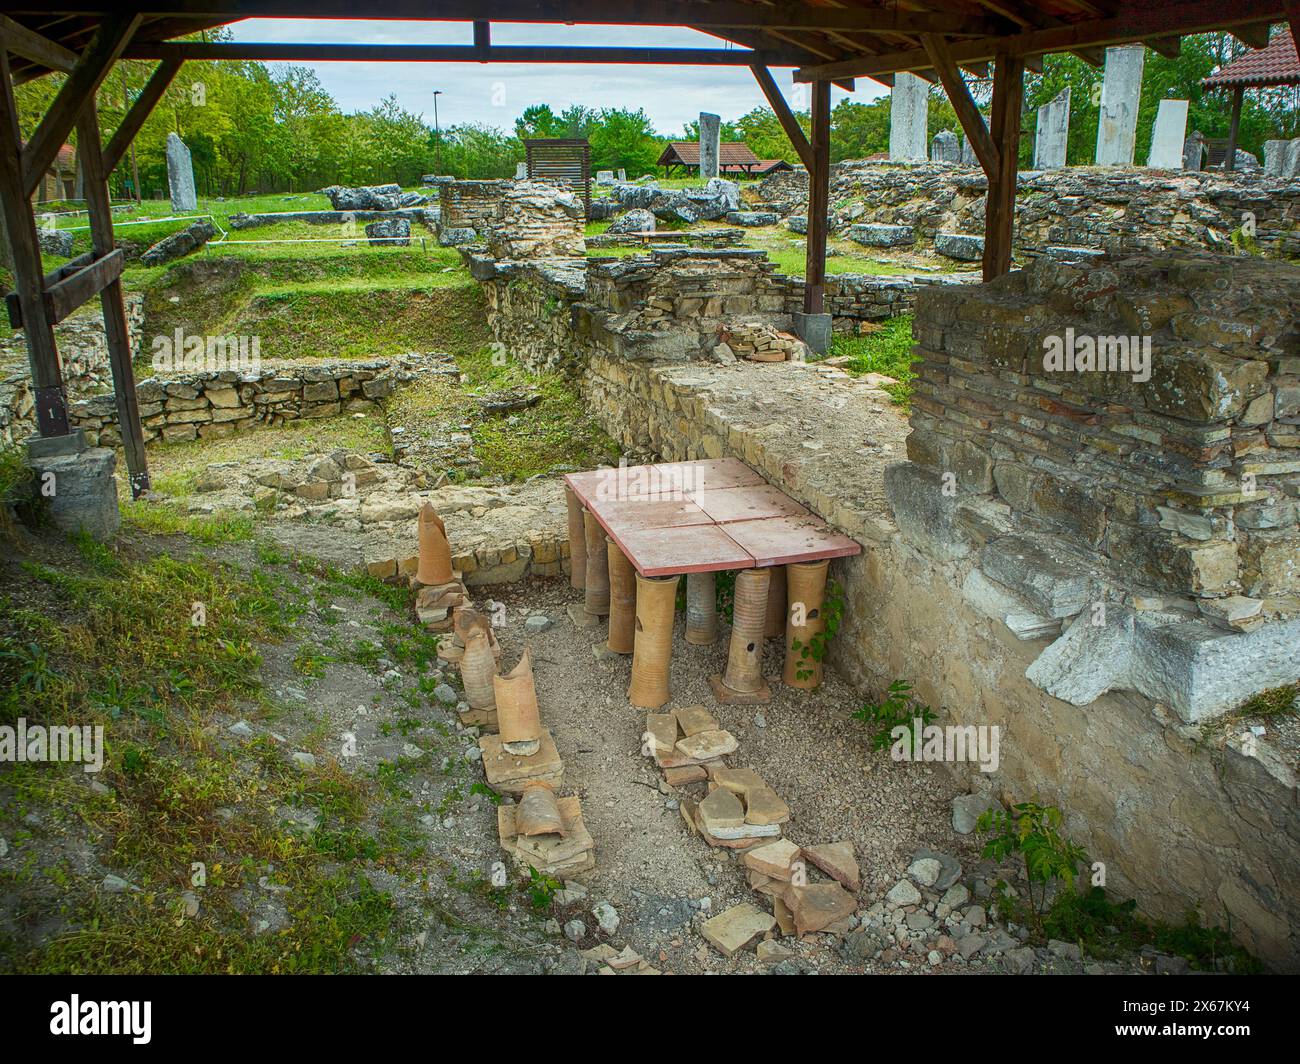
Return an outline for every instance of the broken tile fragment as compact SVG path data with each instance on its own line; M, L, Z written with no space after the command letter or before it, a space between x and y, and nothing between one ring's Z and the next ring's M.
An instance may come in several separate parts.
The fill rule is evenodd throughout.
M745 811L740 799L734 794L724 788L716 788L698 804L696 812L697 819L701 827L716 835L719 830L741 827L745 821Z
M502 805L497 808L498 829L501 846L521 867L532 867L544 874L552 876L569 876L595 868L594 841L583 821L579 797L573 796L557 799L556 804L563 825L563 833L531 836L520 834L518 820L520 805Z
M742 903L726 910L701 925L701 933L707 941L726 956L730 957L748 945L753 939L770 931L776 922L774 917L760 910L750 903Z
M648 744L652 752L670 753L675 749L678 738L678 728L676 714L670 713L647 713L645 733L643 737L643 744Z
M746 867L774 879L790 882L796 865L800 858L800 848L787 840L781 839L752 849L745 854L743 860Z
M860 872L852 842L842 841L803 848L803 853L806 860L855 894L860 889Z
M763 787L748 791L745 796L746 822L755 825L778 825L786 823L790 818L790 811L785 802L768 787Z
M707 731L715 731L720 729L720 725L710 712L702 705L696 705L675 710L676 719L683 736L688 737Z
M738 748L738 742L732 734L724 730L717 729L702 731L677 741L676 749L679 754L700 761L708 760L730 754Z
M674 768L669 768L664 770L664 779L671 787L678 787L706 780L708 775L702 765L690 765Z
M549 730L543 728L536 753L526 755L512 754L504 748L499 735L483 735L478 739L483 765L488 784L499 793L506 793L518 796L522 794L526 783L536 780L560 786L563 778L563 764Z
M837 883L819 883L800 886L791 885L786 889L783 899L793 915L795 930L798 935L819 931L851 915L856 910L856 899Z
M765 940L759 942L756 951L758 960L761 964L770 965L792 958L795 952L775 940Z
M775 898L773 902L774 917L781 934L787 937L792 936L795 931L795 924L792 912L782 898Z

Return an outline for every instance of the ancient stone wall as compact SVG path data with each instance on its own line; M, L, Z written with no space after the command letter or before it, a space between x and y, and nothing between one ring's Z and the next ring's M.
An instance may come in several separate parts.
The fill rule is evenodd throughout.
M1049 248L1066 247L1121 252L1167 248L1227 248L1234 244L1272 254L1300 255L1300 180L1251 171L1233 173L1190 171L1156 171L1145 168L1073 167L1019 173L1014 247L1025 255L1045 254ZM981 169L940 163L910 165L851 160L832 167L830 199L832 231L847 231L851 225L866 223L910 227L923 246L941 233L983 234L986 179ZM783 215L799 217L807 210L807 175L804 170L770 175L760 185L760 197Z
M503 190L510 182L503 180L484 180L480 181L454 181L442 183L438 186L441 226L445 228L482 230L496 212L499 199Z
M93 309L74 315L54 328L68 396L72 400L112 390L112 376L102 314L96 305ZM34 400L25 335L20 331L15 331L0 341L0 443L15 443L35 432ZM125 300L129 338L132 352L138 354L143 316L143 296L130 294Z
M1246 948L1283 971L1300 967L1300 899L1292 887L1300 870L1300 823L1294 813L1295 773L1266 737L1254 743L1185 721L1166 703L1129 691L1111 690L1082 708L1051 695L1026 675L1056 641L1051 632L1036 632L1023 616L1033 614L1015 593L983 575L976 563L986 515L1008 505L981 506L977 496L943 496L939 477L926 498L939 516L923 523L909 510L893 515L880 497L882 465L896 457L887 441L880 394L816 365L736 368L702 364L658 365L599 355L588 362L583 392L597 418L625 447L675 460L735 455L864 545L863 555L833 562L831 574L845 589L844 623L830 650L832 664L860 686L879 693L894 678L907 678L943 724L1001 727L1001 766L989 775L963 765L946 765L972 788L1010 803L1035 798L1063 808L1066 832L1106 866L1107 886L1116 896L1136 898L1143 912L1178 923L1193 909L1209 923L1228 927ZM835 426L855 426L858 446L825 439ZM1254 635L1223 632L1225 638L1249 641Z
M371 409L376 401L390 394L398 384L435 370L438 357L413 355L394 360L344 361L280 366L249 372L226 370L148 378L137 382L137 393L145 441L176 442L201 438L223 437L258 427L277 426L299 418L322 418ZM72 402L69 412L74 426L84 428L92 445L109 446L120 442L114 396L110 393Z

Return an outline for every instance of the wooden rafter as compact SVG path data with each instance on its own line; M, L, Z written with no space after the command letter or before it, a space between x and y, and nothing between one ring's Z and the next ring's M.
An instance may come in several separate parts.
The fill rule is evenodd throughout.
M751 69L764 95L804 166L811 171L814 164L812 148L771 74L766 67L755 65Z
M923 39L923 44L962 126L968 140L987 175L995 174L1000 164L998 150L992 139L990 132L953 59L948 44L941 36L927 34Z
M27 197L34 192L75 124L78 116L87 99L91 99L106 76L112 64L121 54L139 23L140 15L112 15L103 21L91 42L77 61L35 132L22 152L22 180Z

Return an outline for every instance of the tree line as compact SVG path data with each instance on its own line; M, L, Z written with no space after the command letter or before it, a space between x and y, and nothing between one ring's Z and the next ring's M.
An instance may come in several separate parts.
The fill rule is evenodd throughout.
M192 152L196 182L203 196L310 191L328 184L417 184L424 173L438 172L464 178L510 177L525 156L523 140L534 137L586 137L590 142L593 169L625 170L630 178L655 171L655 162L669 139L695 139L695 122L675 137L659 133L643 109L573 107L557 112L544 103L526 108L509 131L472 122L438 130L390 96L369 110L346 115L309 67L245 61L209 61L185 64L114 175L115 193L128 196L138 187L146 197L166 191L165 141L171 131L180 135ZM1242 46L1226 33L1184 38L1181 55L1171 59L1148 50L1139 115L1137 161L1145 160L1158 100L1169 97L1191 100L1188 128L1212 137L1227 135L1230 102L1227 94L1202 92L1199 80L1239 55ZM1072 165L1093 162L1102 71L1071 55L1047 55L1042 73L1027 76L1021 164L1031 159L1036 109L1069 85L1072 95L1068 159ZM863 158L888 152L890 99L885 96L864 104L845 98L832 109L831 160ZM1265 139L1298 135L1297 91L1284 89L1248 93L1241 124L1240 147L1259 155ZM771 108L759 107L722 126L722 139L746 141L759 158L798 159ZM98 93L103 127L112 128L152 74L154 63L124 60L118 63ZM23 134L29 136L62 81L55 75L18 88ZM937 86L930 97L930 136L944 128L961 134L956 114ZM992 83L978 80L969 83L977 102L987 107ZM805 131L811 122L805 110L796 114Z

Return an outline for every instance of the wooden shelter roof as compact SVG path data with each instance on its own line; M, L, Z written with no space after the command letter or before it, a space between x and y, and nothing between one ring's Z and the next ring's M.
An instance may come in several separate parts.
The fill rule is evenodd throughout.
M1202 86L1207 89L1232 88L1258 88L1300 84L1300 58L1297 54L1296 45L1289 28L1284 28L1270 39L1267 47L1249 51L1229 64L1222 70L1202 80Z
M665 148L657 162L661 166L676 164L691 166L698 166L700 162L700 147L698 141L672 141ZM724 166L756 166L760 163L758 158L745 142L721 142L719 146L719 165Z
M976 69L1001 53L1033 59L1048 52L1072 51L1098 63L1105 45L1143 41L1168 54L1176 54L1178 36L1212 30L1241 30L1244 39L1266 45L1268 23L1284 21L1297 7L1286 0L991 0L633 0L625 4L596 5L568 0L392 0L360 11L351 0L149 0L135 8L143 17L123 55L131 58L390 59L437 61L569 62L685 62L799 67L797 81L845 80L864 75L887 81L898 71L927 72L935 68L926 40L945 42L956 63ZM255 17L464 21L475 23L474 44L461 46L280 44L167 42L203 29ZM715 49L500 47L490 43L490 22L686 26L723 39L727 46ZM83 51L103 19L123 9L106 5L97 13L95 0L16 0L0 27L8 36L29 28L72 54ZM34 46L12 65L16 82L55 69L69 69L66 55Z

